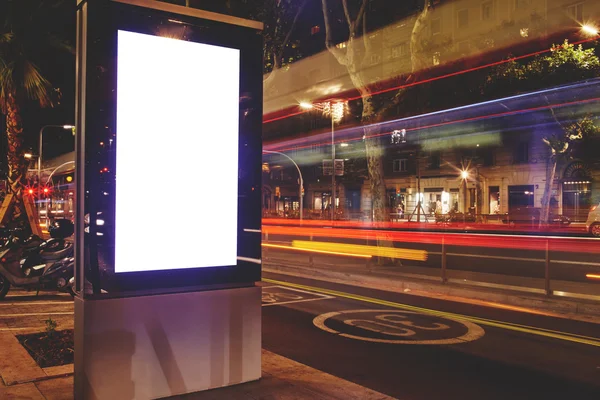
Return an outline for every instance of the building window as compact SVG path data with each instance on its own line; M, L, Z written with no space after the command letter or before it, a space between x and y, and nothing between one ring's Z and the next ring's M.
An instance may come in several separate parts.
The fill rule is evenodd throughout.
M432 61L434 66L436 66L440 64L440 58L441 56L440 52L434 52L433 55Z
M567 7L566 10L568 16L579 22L583 22L583 8L584 4L582 3L578 3Z
M396 58L398 58L406 56L408 52L408 44L406 43L401 43L391 47L391 57L395 59Z
M320 32L320 26L319 27L318 25L311 27L311 31L310 29L311 35L314 35Z
M408 168L407 169L408 164L408 160L406 159L395 159L397 160L393 160L393 172L407 172Z
M494 149L484 149L481 156L483 163L484 166L494 166L495 164L495 154Z
M347 47L347 42L341 42L336 45L336 48L341 49L343 49Z
M434 35L441 34L442 29L441 28L441 18L436 18L431 20L430 28L432 37Z
M458 52L463 53L468 53L470 49L470 42L467 40L463 40L465 41L458 42L457 46L458 50Z
M515 162L518 163L527 163L529 160L529 142L520 142L517 146L515 158Z
M441 154L437 153L432 153L429 158L429 168L432 169L440 169L441 163Z
M482 20L486 21L494 18L494 11L493 2L491 1L487 1L483 3L482 2L481 9Z
M374 65L379 63L381 58L380 55L381 54L373 53L370 57L370 61L371 65Z
M315 153L319 154L323 152L323 147L320 145L316 144L312 144L310 147L310 151L311 153Z
M462 9L457 12L457 27L460 28L464 28L468 26L468 9Z

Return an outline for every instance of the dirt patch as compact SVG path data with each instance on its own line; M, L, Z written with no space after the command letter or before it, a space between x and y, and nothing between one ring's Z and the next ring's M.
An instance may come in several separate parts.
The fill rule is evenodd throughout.
M74 357L74 341L73 330L67 330L55 331L49 334L45 332L21 335L16 336L19 341L41 368L57 366L73 363Z

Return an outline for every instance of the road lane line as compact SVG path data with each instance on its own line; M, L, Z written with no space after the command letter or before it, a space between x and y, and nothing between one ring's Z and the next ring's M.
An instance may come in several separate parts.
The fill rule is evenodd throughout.
M22 306L53 305L69 305L73 306L73 301L65 300L65 301L43 302L38 302L34 301L28 302L4 303L0 303L0 306Z
M69 312L56 312L48 311L50 312L34 313L29 313L7 314L0 314L0 319L5 318L21 317L32 316L37 316L58 315L71 315L75 313L73 311Z
M290 304L294 303L307 302L321 300L333 299L335 297L328 296L327 297L323 297L308 299L293 300L281 302L273 303L262 304L263 307L268 306L273 306Z
M487 319L440 311L393 302L339 291L280 281L271 279L263 278L263 281L279 285L294 287L325 294L331 295L335 297L341 297L364 302L413 311L428 315L452 318L504 329L571 342L593 346L600 347L600 338L568 333L547 329Z

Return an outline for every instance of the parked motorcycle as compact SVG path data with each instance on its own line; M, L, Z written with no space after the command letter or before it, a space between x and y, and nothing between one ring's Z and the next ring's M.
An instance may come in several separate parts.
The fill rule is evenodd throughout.
M49 289L72 293L72 280L74 273L73 245L65 239L73 234L74 228L72 222L65 220L56 220L49 229L52 239L44 241L37 246L25 246L22 240L17 237L12 237L0 252L0 299L4 298L8 292L11 285L32 290Z

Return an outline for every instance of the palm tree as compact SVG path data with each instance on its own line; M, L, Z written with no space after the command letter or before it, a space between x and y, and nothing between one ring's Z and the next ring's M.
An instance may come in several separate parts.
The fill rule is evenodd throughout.
M52 107L55 93L49 80L45 77L43 68L49 60L56 59L56 50L60 49L72 52L72 48L64 41L58 38L56 31L60 26L60 13L66 10L64 0L6 0L0 7L0 66L0 110L6 119L8 182L8 189L15 197L13 221L18 222L24 216L22 198L23 185L26 175L27 163L23 156L23 145L24 137L22 119L22 110L27 101L37 102L42 107Z

